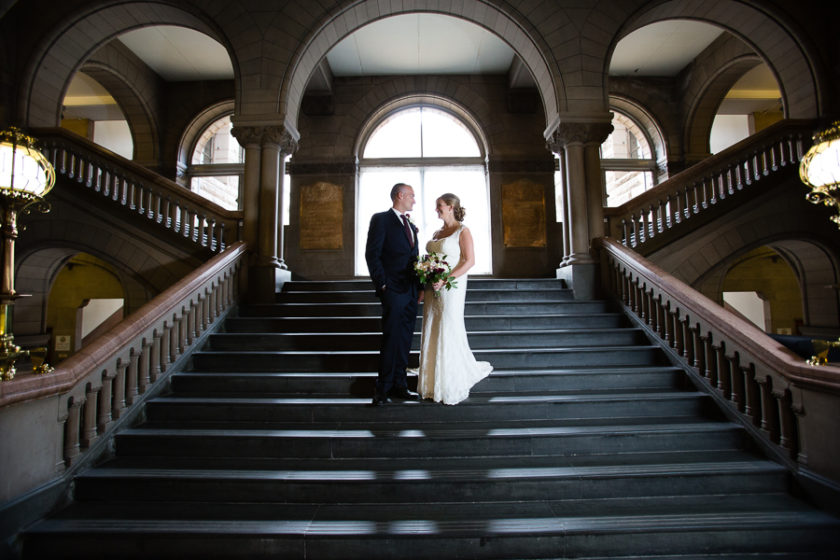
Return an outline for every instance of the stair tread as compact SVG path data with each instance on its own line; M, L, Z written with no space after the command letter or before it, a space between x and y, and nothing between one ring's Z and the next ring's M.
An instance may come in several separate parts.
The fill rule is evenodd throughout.
M625 513L639 513L650 511L665 513L686 510L698 513L733 511L743 512L764 509L806 511L810 509L808 505L782 493L707 494L703 495L640 497L619 497L588 499L545 500L529 502L515 501L452 502L431 500L423 503L412 502L408 503L289 503L278 509L277 504L253 502L205 502L161 501L129 502L118 500L76 502L71 509L57 513L56 518L93 519L99 517L131 519L177 518L182 519L299 519L303 518L342 519L358 517L380 520L434 518L444 511L446 519L479 519L491 515L497 517L540 517L560 512L566 517L586 515L597 516L596 512Z
M129 428L120 433L122 437L135 436L230 437L313 438L425 438L515 437L532 436L530 437L599 434L670 433L711 432L741 430L738 425L728 422L705 422L701 423L671 424L665 425L651 424L595 426L588 425L578 426L553 426L510 428L500 428L491 430L463 428L408 430L366 429L330 429L316 430L299 428L289 429L264 429L252 428L248 429L226 428Z
M490 405L510 405L536 403L595 402L637 401L674 400L705 398L706 394L698 391L674 391L665 390L657 392L646 391L618 393L610 392L605 393L555 394L492 393L476 394L458 404L462 407ZM173 395L155 398L154 403L173 404L213 403L218 404L259 404L333 406L356 406L370 404L370 398L354 398L350 396L316 396L312 395L287 397L255 397L208 396L202 397ZM437 403L424 402L403 402L402 406L440 407Z
M431 483L455 480L494 483L505 480L552 478L567 478L583 479L649 477L685 476L712 473L773 473L786 472L783 466L765 460L631 465L602 465L563 467L513 467L490 469L485 468L376 470L369 469L355 470L333 469L305 470L274 469L270 470L134 468L96 468L81 474L77 478L81 480L102 478L137 479L199 480L206 481L235 480L239 481L256 480L280 480L318 482L368 482L372 481L400 483L418 482Z
M556 533L565 535L583 532L593 534L636 532L648 530L669 532L674 530L691 531L710 529L736 531L777 527L787 529L801 527L836 529L840 526L840 520L818 511L747 511L745 512L685 513L681 514L575 517L533 517L505 518L485 517L469 520L432 519L400 520L382 525L376 520L357 519L349 520L223 520L179 519L140 520L108 519L49 519L36 525L28 531L33 535L58 531L78 532L152 532L165 534L220 533L271 535L350 535L369 536L381 534L396 535L424 535L436 536L466 533L486 535L500 535L522 534L527 535Z

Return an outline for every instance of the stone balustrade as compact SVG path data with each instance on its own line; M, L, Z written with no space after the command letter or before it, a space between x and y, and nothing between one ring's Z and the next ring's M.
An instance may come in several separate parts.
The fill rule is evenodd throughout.
M601 239L598 244L601 252L603 289L617 299L648 331L661 340L674 358L682 361L716 400L724 405L732 417L766 442L772 453L794 470L807 469L833 480L840 480L840 458L835 445L826 446L821 441L840 420L840 368L828 366L812 366L750 323L734 315L615 240Z
M144 400L144 396L173 370L176 362L187 355L204 334L208 333L238 303L240 274L246 253L246 245L238 241L146 304L110 332L100 337L57 366L53 373L45 375L21 375L0 385L0 445L4 451L3 493L0 502L11 498L72 468L99 439L107 438L119 422Z
M164 178L85 139L61 129L36 129L30 131L38 140L44 152L55 168L56 174L82 186L102 199L148 220L149 224L180 236L191 242L219 253L236 241L241 240L243 212L227 210L192 192L188 189Z
M810 139L816 125L814 121L788 120L776 124L710 157L616 208L604 208L608 236L627 246L643 252L657 239L678 228L683 236L692 224L698 226L707 223L711 211L724 205L726 201L754 192L776 174L798 172L799 162L810 145Z

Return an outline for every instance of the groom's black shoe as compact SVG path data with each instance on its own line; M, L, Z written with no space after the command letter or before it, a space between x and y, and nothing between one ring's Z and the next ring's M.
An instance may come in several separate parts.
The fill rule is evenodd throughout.
M414 401L420 401L420 395L405 388L398 388L392 390L389 394L389 396L403 400Z
M387 396L382 394L376 393L373 398L371 404L374 406L379 406L393 402Z

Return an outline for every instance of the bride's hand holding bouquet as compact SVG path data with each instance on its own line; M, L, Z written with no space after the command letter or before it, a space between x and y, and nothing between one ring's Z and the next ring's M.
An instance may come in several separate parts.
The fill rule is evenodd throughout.
M419 280L423 284L432 284L435 296L439 298L439 293L442 288L448 290L457 285L456 281L451 275L452 269L446 260L447 255L442 255L438 253L431 253L417 258L414 267L415 272Z

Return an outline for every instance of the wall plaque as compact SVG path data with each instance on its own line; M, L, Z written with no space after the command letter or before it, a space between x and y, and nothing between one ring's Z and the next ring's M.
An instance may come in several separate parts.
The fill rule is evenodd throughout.
M501 193L502 197L502 215L505 247L543 247L547 246L546 225L545 192L543 185L526 179L522 179L515 182L502 185Z
M343 190L341 186L324 182L319 182L312 185L301 186L300 199L300 248L304 250L333 249L343 249Z

